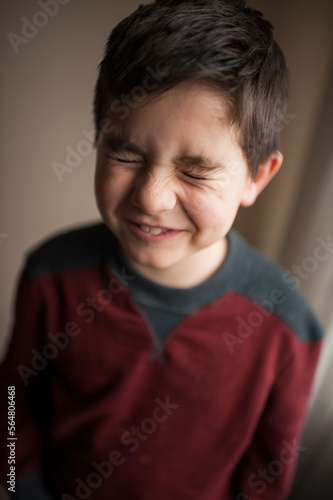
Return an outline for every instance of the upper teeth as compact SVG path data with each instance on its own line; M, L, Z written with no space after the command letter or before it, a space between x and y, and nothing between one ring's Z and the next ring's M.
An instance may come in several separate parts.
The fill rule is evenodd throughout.
M162 232L166 232L168 230L156 227L152 227L145 225L139 225L140 230L146 233L149 233L153 235L158 235L162 233Z

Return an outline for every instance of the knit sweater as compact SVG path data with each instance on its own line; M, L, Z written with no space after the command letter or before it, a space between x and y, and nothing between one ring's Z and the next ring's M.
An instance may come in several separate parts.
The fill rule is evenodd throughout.
M123 258L116 239L102 223L69 232L53 238L31 252L26 262L18 287L14 328L6 357L0 369L1 398L6 402L8 386L15 387L15 438L15 470L18 483L40 468L47 484L51 484L62 500L84 499L109 500L248 500L281 500L287 496L300 450L299 442L321 344L322 329L296 285L282 269L262 256L233 231L228 234L228 255L218 272L203 284L190 289L174 289L157 284L136 273ZM1 482L7 483L9 469L8 448L0 455ZM1 411L1 429L7 429L7 416Z

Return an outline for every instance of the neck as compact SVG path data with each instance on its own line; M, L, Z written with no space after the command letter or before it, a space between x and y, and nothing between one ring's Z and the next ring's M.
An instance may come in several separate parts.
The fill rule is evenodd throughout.
M164 269L157 269L139 265L135 263L131 262L132 266L145 277L168 287L184 289L200 285L214 275L226 258L227 252L227 238L224 239L207 248L196 252L187 258L186 262L181 261L174 265Z

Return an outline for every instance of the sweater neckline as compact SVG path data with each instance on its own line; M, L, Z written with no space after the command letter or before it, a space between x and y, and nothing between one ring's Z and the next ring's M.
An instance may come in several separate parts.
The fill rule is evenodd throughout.
M225 260L215 273L203 283L189 288L181 288L170 287L156 282L146 277L137 271L126 259L117 240L114 249L113 257L110 263L118 272L125 268L134 278L128 285L129 291L135 300L150 307L154 307L168 311L183 314L187 314L207 303L212 302L225 293L232 290L236 291L240 286L250 267L251 263L250 252L246 250L247 244L239 234L232 230L227 234L228 248Z

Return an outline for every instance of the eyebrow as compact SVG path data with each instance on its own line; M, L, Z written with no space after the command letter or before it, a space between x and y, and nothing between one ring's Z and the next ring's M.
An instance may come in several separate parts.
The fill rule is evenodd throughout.
M117 152L122 151L126 151L139 155L143 156L143 151L135 144L129 141L121 139L115 138L106 138L105 141L106 144L112 151Z
M209 159L207 157L200 155L190 156L192 155L186 155L177 157L175 161L176 165L192 167L198 168L202 169L206 171L212 171L221 170L225 169L224 165L220 162Z

